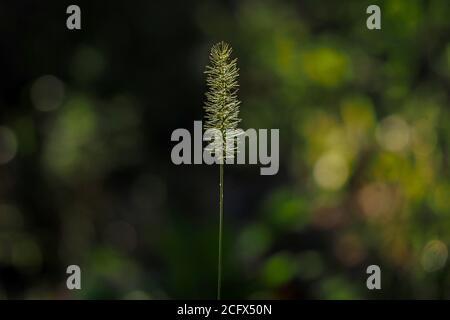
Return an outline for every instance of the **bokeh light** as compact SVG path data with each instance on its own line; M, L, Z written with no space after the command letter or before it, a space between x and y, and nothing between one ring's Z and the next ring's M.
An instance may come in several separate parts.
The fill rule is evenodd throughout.
M404 119L396 115L392 115L382 120L380 124L377 129L376 135L377 139L381 146L390 151L401 151L405 150L408 146L410 142L410 129L408 125Z
M319 158L314 167L314 177L319 186L325 189L336 190L342 187L345 183L348 177L349 173L348 163L342 155L336 152L331 152L326 154L325 154Z
M448 255L448 249L445 243L439 240L430 240L426 245L423 250L421 260L421 264L425 271L429 272L433 272L438 270L444 267L447 261Z
M43 75L35 80L32 85L30 90L30 94L31 100L34 106L37 110L46 112L55 110L61 106L64 100L65 92L64 83L54 75Z
M0 165L5 164L11 161L16 155L18 146L18 142L15 133L9 128L5 126L0 126Z

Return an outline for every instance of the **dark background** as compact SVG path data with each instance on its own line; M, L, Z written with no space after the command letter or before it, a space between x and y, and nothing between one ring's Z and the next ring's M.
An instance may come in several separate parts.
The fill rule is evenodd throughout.
M134 299L215 298L216 283L219 167L202 165L174 166L170 160L172 130L181 127L193 132L193 120L202 120L205 85L204 71L211 45L223 40L231 44L240 69L241 128L280 128L280 170L276 176L259 176L259 165L237 165L225 167L225 205L224 298L329 299L450 298L448 255L450 216L449 144L450 8L446 0L338 1L76 1L2 1L0 11L0 298L38 299L99 298ZM66 267L72 263L82 267L82 291L69 291L66 287ZM375 263L382 269L382 291L366 290L366 268ZM72 3L81 6L82 30L66 29L66 7ZM368 31L366 7L377 3L382 9L382 30Z

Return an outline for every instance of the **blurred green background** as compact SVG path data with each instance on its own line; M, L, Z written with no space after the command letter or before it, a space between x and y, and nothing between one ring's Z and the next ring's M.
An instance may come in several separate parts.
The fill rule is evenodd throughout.
M223 298L332 299L450 298L448 247L450 243L449 103L450 65L450 6L447 0L333 1L158 1L77 1L82 13L82 31L70 31L65 28L67 1L14 1L0 3L0 267L0 299L142 299L215 298L218 214L218 167L204 165L174 166L170 159L172 130L180 127L193 131L193 120L202 120L205 83L204 71L211 45L222 40L230 42L239 61L242 128L280 128L280 172L274 176L260 176L257 164L225 167L225 237ZM66 267L72 263L82 267L82 290L69 291L66 287ZM366 268L373 263L382 267L382 291L366 289ZM378 3L382 12L382 30L371 31L366 28L366 7Z

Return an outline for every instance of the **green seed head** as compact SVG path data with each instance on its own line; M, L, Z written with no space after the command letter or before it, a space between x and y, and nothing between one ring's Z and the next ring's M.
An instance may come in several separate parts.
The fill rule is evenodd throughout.
M225 159L234 155L235 148L227 145L225 139L227 134L230 136L235 136L233 133L237 128L238 123L240 122L239 113L240 102L237 97L238 85L237 79L238 77L237 58L231 59L232 48L226 42L221 42L214 45L211 50L210 57L210 63L206 68L208 90L206 94L206 101L204 106L205 114L205 129L215 129L220 131L224 140L220 143L219 147Z

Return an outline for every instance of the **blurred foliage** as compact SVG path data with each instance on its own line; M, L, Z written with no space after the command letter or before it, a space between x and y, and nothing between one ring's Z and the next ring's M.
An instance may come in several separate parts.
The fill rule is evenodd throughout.
M232 45L239 60L242 128L280 128L280 172L275 176L259 176L258 166L227 166L225 173L225 251L224 298L327 299L450 298L448 247L450 243L449 103L450 63L450 7L446 0L344 1L205 1L172 5L163 2L103 3L81 2L83 30L74 32L65 30L65 9L69 2L39 3L25 1L0 4L0 33L4 40L0 63L2 72L0 91L0 298L162 299L167 298L213 298L215 291L218 208L218 168L211 166L174 166L170 161L170 133L180 126L192 131L193 121L201 119L205 87L204 70L211 44L224 39ZM68 291L65 287L67 265L78 264L82 270L82 291ZM382 291L366 290L366 268L375 263L382 269ZM367 5L378 4L382 11L382 31L366 30Z

